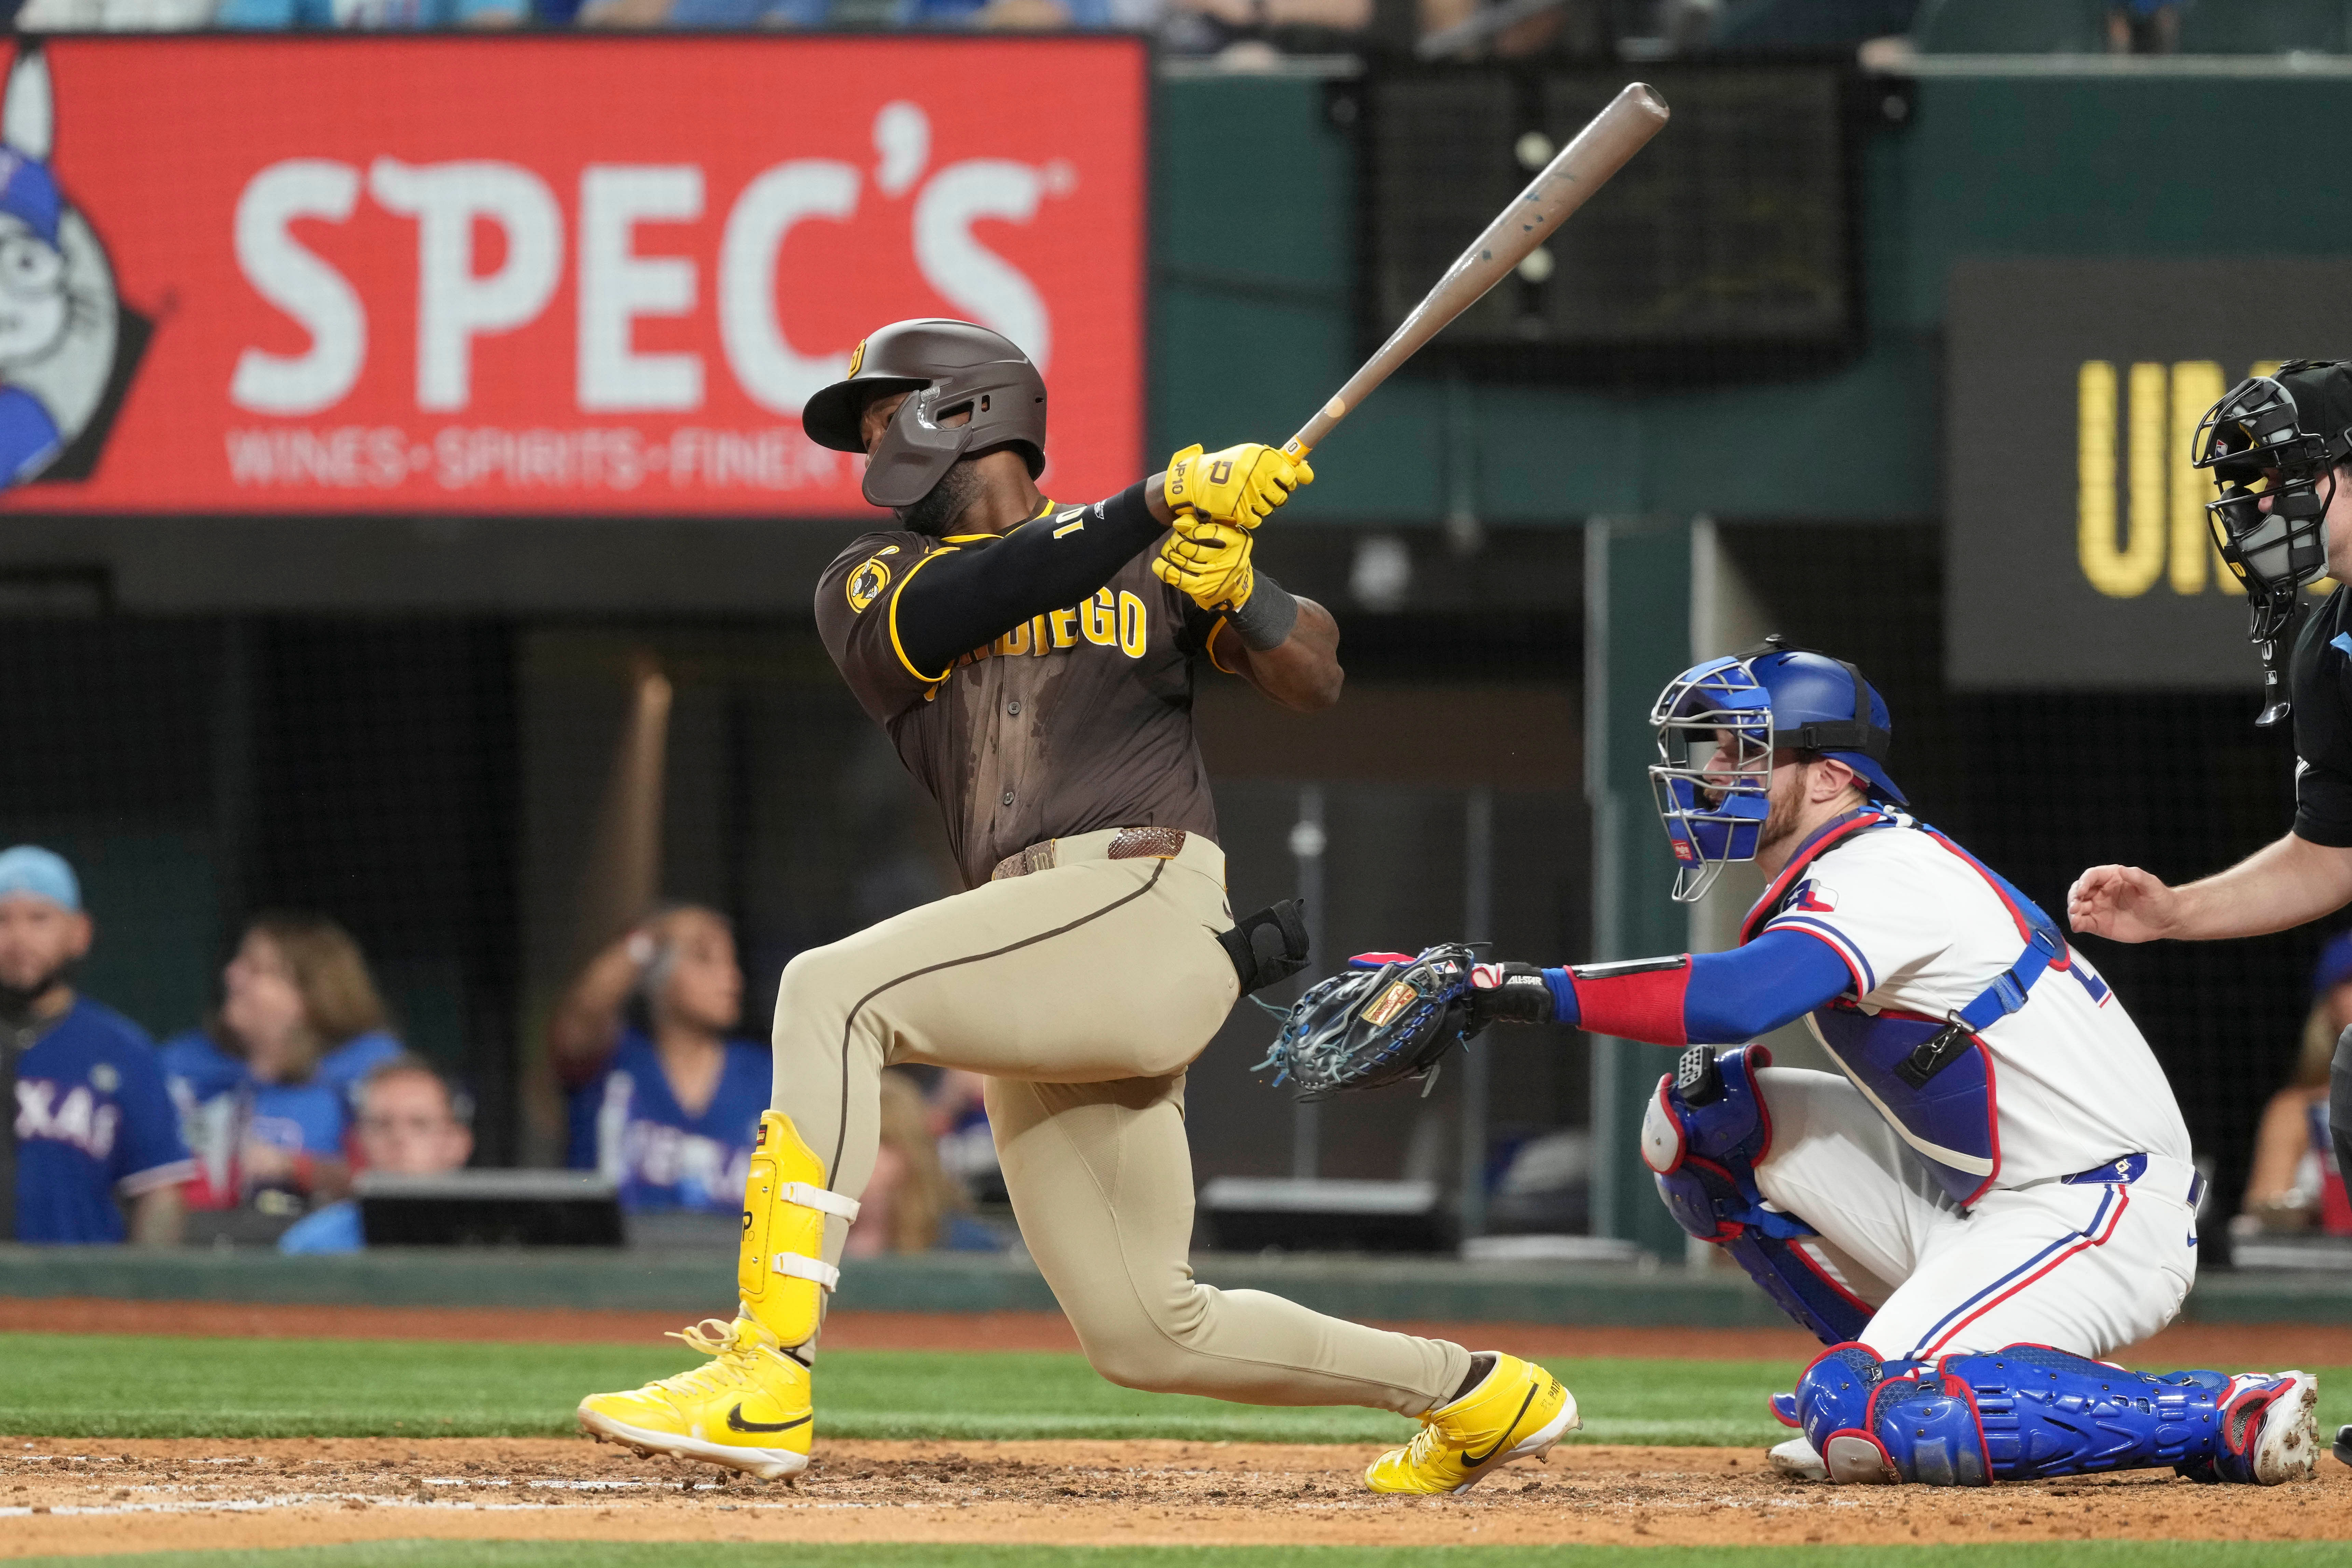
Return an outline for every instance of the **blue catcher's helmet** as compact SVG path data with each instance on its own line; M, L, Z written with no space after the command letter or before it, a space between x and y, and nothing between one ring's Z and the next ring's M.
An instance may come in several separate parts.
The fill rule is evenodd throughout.
M1789 648L1775 636L1748 653L1712 659L1682 673L1664 689L1652 710L1660 759L1649 769L1660 815L1678 863L1673 895L1677 901L1696 901L1727 863L1754 859L1767 819L1773 752L1783 747L1816 752L1851 766L1872 798L1906 804L1884 765L1892 735L1888 707L1853 665L1817 653Z

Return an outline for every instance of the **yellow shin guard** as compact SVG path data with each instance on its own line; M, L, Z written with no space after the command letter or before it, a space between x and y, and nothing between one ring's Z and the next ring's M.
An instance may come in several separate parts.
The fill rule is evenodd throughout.
M827 1215L855 1221L859 1203L824 1188L824 1167L785 1115L770 1110L761 1119L744 1199L738 1283L743 1314L772 1333L783 1348L803 1345L814 1336L821 1318L823 1296L835 1289L840 1271L822 1259Z

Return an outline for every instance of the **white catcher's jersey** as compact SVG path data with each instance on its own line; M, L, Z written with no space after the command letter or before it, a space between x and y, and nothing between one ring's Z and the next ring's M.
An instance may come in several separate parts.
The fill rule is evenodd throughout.
M2144 1038L2105 984L2055 932L2060 959L2037 975L2020 1007L1934 1051L1927 1042L2021 958L2034 927L2050 923L2022 895L1942 835L1897 811L1875 808L1829 826L1798 854L1748 917L1743 942L1766 930L1799 931L1831 946L1853 974L1853 989L1807 1018L1832 1058L1958 1202L1971 1203L1987 1191L2052 1181L2137 1152L2188 1162L2191 1143L2168 1083Z

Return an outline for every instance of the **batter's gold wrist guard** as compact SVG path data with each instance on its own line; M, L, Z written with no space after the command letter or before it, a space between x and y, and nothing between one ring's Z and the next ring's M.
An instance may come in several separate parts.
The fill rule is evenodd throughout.
M824 1189L823 1164L800 1137L789 1118L772 1110L761 1114L744 1199L738 1285L743 1311L788 1348L803 1344L814 1336L821 1318L823 1296L836 1287L840 1270L822 1259L827 1215L854 1221L861 1207L856 1201Z

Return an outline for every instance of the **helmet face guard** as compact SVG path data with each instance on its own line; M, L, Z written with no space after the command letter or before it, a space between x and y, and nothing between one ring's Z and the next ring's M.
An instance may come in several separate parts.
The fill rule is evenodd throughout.
M2219 494L2206 505L2217 548L2250 595L2253 639L2262 643L2280 637L2293 613L2296 591L2326 572L2324 517L2335 493L2335 460L2343 455L2340 444L2301 429L2297 405L2290 390L2274 377L2258 376L2242 381L2205 414L2193 438L2192 459L2196 468L2212 470Z
M897 509L911 506L927 496L960 458L1016 440L1023 446L1034 479L1042 469L1042 453L1035 444L1004 427L1006 422L994 416L999 404L1024 408L1032 402L1024 381L1035 382L1036 373L1023 361L1018 367L1026 376L972 374L921 386L904 400L869 456L862 493L875 505ZM937 421L961 414L964 421L950 427Z
M1774 737L1769 696L1743 659L1728 656L1696 667L1671 681L1652 709L1659 759L1648 769L1659 813L1677 862L1672 897L1678 902L1694 902L1705 894L1727 863L1754 859L1769 814Z

